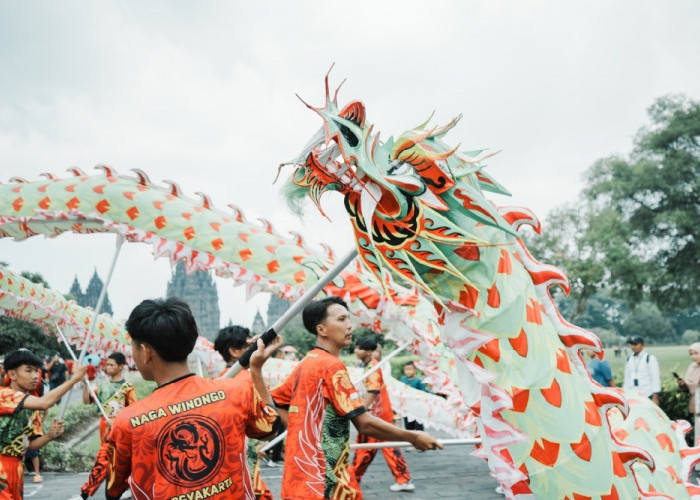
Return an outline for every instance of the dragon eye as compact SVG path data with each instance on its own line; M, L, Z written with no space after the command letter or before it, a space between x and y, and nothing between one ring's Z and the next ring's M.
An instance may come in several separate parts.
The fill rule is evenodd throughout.
M344 138L349 144L351 147L355 147L359 144L359 140L357 136L345 125L339 122L335 121L338 126L341 133Z
M388 171L388 175L409 175L413 173L413 170L410 164L404 162L400 162L393 161Z

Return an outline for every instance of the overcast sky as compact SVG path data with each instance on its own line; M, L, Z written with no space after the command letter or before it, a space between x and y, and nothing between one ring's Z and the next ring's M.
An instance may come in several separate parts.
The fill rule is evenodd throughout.
M317 106L323 103L323 77L333 62L332 85L347 77L339 98L340 105L356 98L366 103L367 119L386 139L420 123L434 110L437 123L463 112L464 118L445 140L466 150L484 148L503 151L488 162L488 171L514 194L496 203L530 206L543 220L550 209L577 198L583 173L597 158L630 151L633 134L646 122L646 108L659 96L678 92L700 100L700 3L692 1L424 1L188 2L182 1L0 2L0 183L19 175L34 181L42 171L63 175L68 167L77 166L92 174L92 166L103 162L127 174L132 167L145 170L155 182L165 178L177 181L186 193L207 192L219 208L233 202L251 215L269 218L279 230L300 230L310 242L329 242L341 254L353 245L339 197L330 195L322 200L333 224L318 216L311 205L303 222L289 213L272 183L279 163L295 156L321 124L320 118L302 105L294 94ZM95 269L104 277L114 248L115 235L63 235L51 241L39 236L23 242L0 239L0 258L17 271L29 270L43 274L52 287L66 292L76 274L84 288ZM109 291L116 317L124 318L141 299L163 295L171 271L167 260L154 261L147 246L128 243L122 251ZM222 324L232 320L249 325L264 296L245 303L243 293L218 279Z

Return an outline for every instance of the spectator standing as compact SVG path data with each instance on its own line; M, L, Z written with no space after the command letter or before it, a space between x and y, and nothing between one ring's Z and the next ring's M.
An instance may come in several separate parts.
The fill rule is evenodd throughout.
M599 358L596 352L591 349L587 349L586 351L590 358L588 363L587 368L592 378L603 387L614 387L614 383L611 369L609 363L603 359Z
M51 361L48 366L49 372L49 385L51 391L68 380L69 375L67 366L60 357L58 353L55 353ZM60 398L58 403L60 403Z
M696 390L700 384L700 342L697 342L690 345L689 352L691 359L691 364L689 365L683 378L678 378L677 380L679 388L690 393L689 408L690 414L694 415L697 413L695 407L695 394Z
M413 361L407 361L403 367L404 374L399 381L411 387L425 392L429 392L421 379L416 376L416 368ZM418 430L423 431L424 429L423 425L415 420L411 420L404 416L404 427L408 430Z
M644 339L639 336L634 336L629 339L629 343L632 354L626 359L623 387L625 391L636 391L650 398L655 404L659 404L658 394L661 389L660 376L658 362L655 356L650 354L644 350Z

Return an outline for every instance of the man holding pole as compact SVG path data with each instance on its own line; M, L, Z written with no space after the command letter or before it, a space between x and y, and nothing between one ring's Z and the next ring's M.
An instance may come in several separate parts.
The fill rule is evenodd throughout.
M83 381L83 404L90 404L94 402L101 405L109 421L103 416L100 421L100 438L101 446L97 454L95 462L87 481L81 488L81 497L85 499L95 494L102 482L107 476L109 465L107 454L108 443L107 437L111 428L112 421L123 408L134 404L137 400L135 388L132 383L124 380L123 375L123 369L126 363L126 358L122 353L116 352L108 356L104 370L107 377L97 388L96 394L98 401L94 401L89 392L87 382Z
M80 365L75 367L74 376L41 397L30 395L39 381L39 369L42 361L27 350L17 350L9 353L5 358L4 367L10 379L10 387L0 387L0 500L20 500L23 496L23 457L26 450L37 450L62 434L64 430L64 422L57 419L53 420L48 434L44 435L41 426L41 418L38 410L47 410L59 401L61 397L83 378L87 367Z
M357 483L348 471L350 420L360 433L380 439L408 441L419 450L443 448L434 438L425 432L405 431L368 414L350 379L347 369L338 357L343 348L351 345L353 327L346 303L338 297L328 297L311 303L305 307L302 316L305 328L317 337L316 347L297 365L286 381L271 393L282 418L289 425L281 494L283 499L314 499L335 498L347 500L361 500L362 494Z
M363 381L366 391L363 401L365 407L370 411L372 415L393 425L393 412L381 370L377 369ZM389 487L393 491L412 491L416 488L411 480L411 476L403 454L399 448L382 448L382 452L391 472L395 479L395 484ZM367 369L377 365L378 361L373 355L377 348L377 343L373 338L366 337L358 340L355 349L355 353L363 368ZM364 474L376 455L377 449L357 449L349 472L354 475L359 485ZM382 441L359 432L356 443L372 443Z

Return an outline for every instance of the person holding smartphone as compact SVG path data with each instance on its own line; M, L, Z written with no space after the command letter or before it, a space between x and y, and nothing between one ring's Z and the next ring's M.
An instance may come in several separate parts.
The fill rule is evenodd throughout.
M695 406L695 393L697 388L700 384L700 342L697 342L690 345L689 350L689 354L692 361L688 367L684 376L681 378L674 372L680 390L686 391L690 393L689 410L692 415L697 413Z

